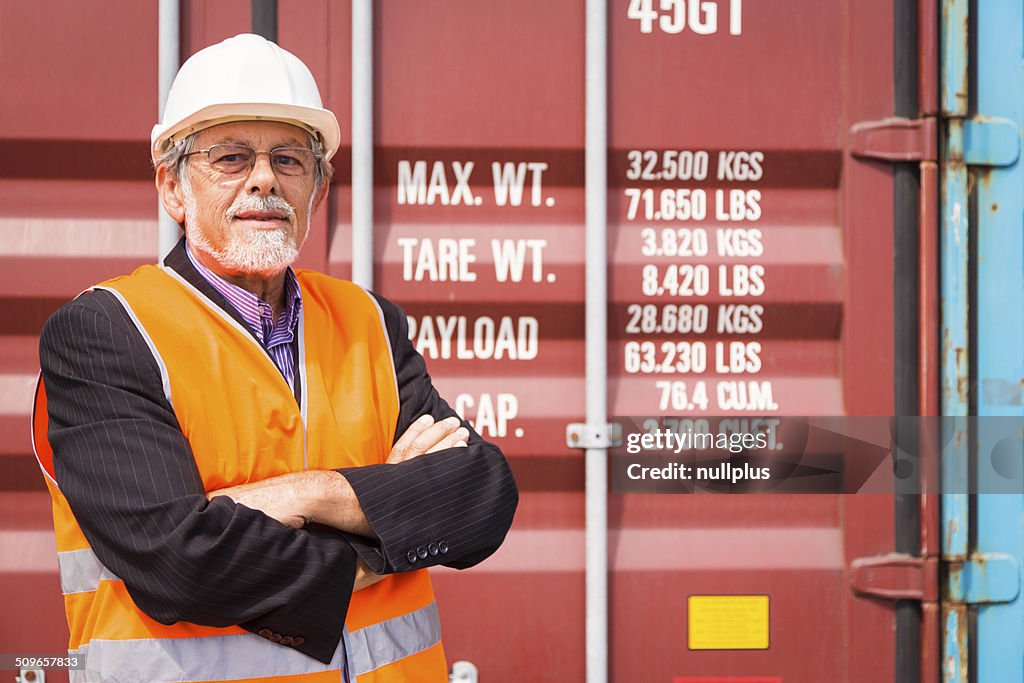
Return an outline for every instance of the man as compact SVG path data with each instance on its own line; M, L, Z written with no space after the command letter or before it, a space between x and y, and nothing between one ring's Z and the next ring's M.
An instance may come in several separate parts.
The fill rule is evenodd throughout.
M152 140L157 187L165 210L184 227L185 237L163 262L99 285L54 313L40 337L42 375L34 419L34 444L52 496L61 578L71 635L69 649L84 661L84 671L72 671L72 681L339 681L448 680L427 566L469 567L493 553L507 533L518 499L514 481L501 451L481 439L438 395L410 341L404 314L394 305L347 282L290 267L308 233L311 215L325 198L340 133L334 114L324 109L310 72L296 57L258 36L241 35L199 52L181 67Z

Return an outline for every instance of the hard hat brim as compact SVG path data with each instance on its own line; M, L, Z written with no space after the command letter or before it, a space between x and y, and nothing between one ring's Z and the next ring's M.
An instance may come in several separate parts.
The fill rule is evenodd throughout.
M340 127L334 114L330 110L277 103L219 103L204 108L171 125L156 124L151 133L151 155L154 162L166 151L168 145L203 129L224 123L239 121L271 121L287 123L300 127L319 137L324 149L325 158L330 160L339 148L341 140Z

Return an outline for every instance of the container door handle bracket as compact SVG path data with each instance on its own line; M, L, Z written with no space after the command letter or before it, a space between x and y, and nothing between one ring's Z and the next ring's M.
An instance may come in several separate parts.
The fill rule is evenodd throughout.
M566 428L566 443L570 448L581 449L608 449L619 445L621 441L621 423L611 423L603 425L596 425L581 423L569 423Z
M938 558L925 558L899 553L892 553L885 555L858 558L852 561L850 568L850 580L853 590L860 595L891 600L914 600L926 602L933 602L938 600Z
M931 117L912 119L897 117L891 117L879 120L859 122L850 128L850 150L854 157L892 162L937 161L937 134L936 119Z

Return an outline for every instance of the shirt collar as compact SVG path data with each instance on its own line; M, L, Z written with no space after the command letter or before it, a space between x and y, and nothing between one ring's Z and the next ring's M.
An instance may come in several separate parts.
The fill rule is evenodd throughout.
M285 275L284 292L285 308L278 320L273 321L271 307L254 294L222 278L198 261L192 253L187 240L185 246L186 255L199 274L234 307L257 336L262 343L266 343L263 319L268 319L270 329L283 326L285 330L294 331L301 308L301 291L292 267L287 268Z

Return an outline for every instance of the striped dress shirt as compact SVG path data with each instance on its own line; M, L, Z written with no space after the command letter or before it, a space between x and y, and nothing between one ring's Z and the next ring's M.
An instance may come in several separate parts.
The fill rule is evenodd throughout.
M300 288L293 270L289 267L285 273L284 294L285 306L275 322L272 307L254 294L225 280L203 265L193 254L187 242L185 250L189 260L203 278L223 296L238 312L261 344L268 352L290 387L295 391L295 368L297 353L297 325L302 303Z

